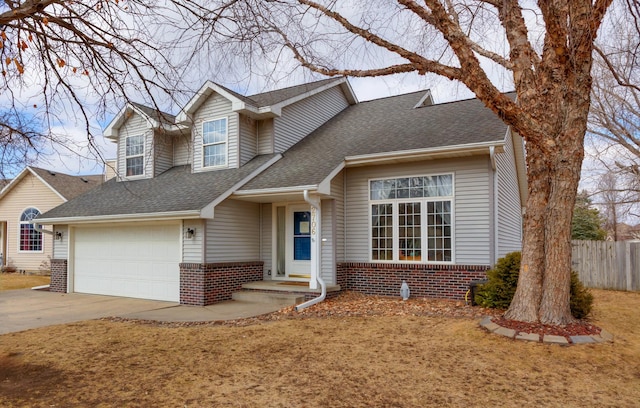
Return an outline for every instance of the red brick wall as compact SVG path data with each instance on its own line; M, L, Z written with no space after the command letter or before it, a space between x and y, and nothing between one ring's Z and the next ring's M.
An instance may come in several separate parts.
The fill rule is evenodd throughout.
M204 306L231 299L231 293L240 290L243 283L263 280L263 262L222 263L201 264L193 263L180 263L180 304Z
M50 263L51 265L51 275L50 290L51 292L66 293L67 291L67 279L68 263L66 259L51 259Z
M488 266L474 265L441 265L362 263L338 263L337 268L337 282L343 289L355 291L373 295L394 296L400 296L400 287L404 279L409 286L412 297L420 297L454 299L462 300L469 287L469 283L474 280L485 279Z

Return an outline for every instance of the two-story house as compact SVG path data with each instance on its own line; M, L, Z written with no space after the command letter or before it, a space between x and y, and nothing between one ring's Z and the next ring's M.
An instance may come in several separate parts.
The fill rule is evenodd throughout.
M521 247L522 206L527 197L523 141L477 99L435 105L428 90L359 103L346 78L333 78L246 97L208 81L176 117L135 104L128 104L107 127L104 134L118 144L117 177L95 189L40 216L37 222L51 225L62 237L54 247L51 291L79 292L175 301L184 304L205 305L232 298L230 294L244 287L266 291L265 282L282 290L315 296L323 285L331 292L347 289L396 296L404 279L415 296L462 298L470 281L481 278L498 257Z

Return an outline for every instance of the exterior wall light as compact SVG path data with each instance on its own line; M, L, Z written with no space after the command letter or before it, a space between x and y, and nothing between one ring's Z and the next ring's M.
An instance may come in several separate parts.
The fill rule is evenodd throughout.
M184 237L187 239L192 239L195 235L195 228L186 228L185 230Z
M55 234L55 240L60 241L61 241L63 236L62 232L58 231L56 231Z

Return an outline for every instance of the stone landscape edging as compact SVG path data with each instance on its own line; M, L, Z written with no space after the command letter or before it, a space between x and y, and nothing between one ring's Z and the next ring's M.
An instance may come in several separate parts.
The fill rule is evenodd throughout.
M546 334L541 338L539 334L535 333L531 333L517 332L516 330L500 326L492 320L492 316L487 316L480 322L480 326L490 332L499 335L516 340L536 342L541 342L545 344L557 344L561 345L582 344L592 344L609 342L613 342L614 335L602 329L599 335L589 335L567 336L550 335Z

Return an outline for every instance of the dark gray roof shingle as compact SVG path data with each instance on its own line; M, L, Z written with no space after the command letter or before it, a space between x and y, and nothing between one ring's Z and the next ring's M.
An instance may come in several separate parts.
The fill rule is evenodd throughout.
M262 155L256 157L240 168L196 173L191 173L191 166L176 166L154 178L140 180L119 182L113 179L90 191L41 215L39 218L49 219L53 218L84 217L112 215L127 215L201 210L246 177L273 158L276 155Z
M175 116L171 114L164 112L158 110L135 102L129 102L134 106L142 111L146 115L151 118L158 121L161 124L170 125L174 124L175 120Z
M253 101L260 107L269 106L276 104L311 91L333 82L341 80L342 76L338 78L331 78L303 84L295 86L279 89L272 91L251 95L248 98Z
M318 184L348 156L442 147L504 140L507 127L498 117L479 100L472 99L417 108L413 108L424 95L423 91L359 103L349 107L284 153L283 158L244 186L241 190L289 187Z

